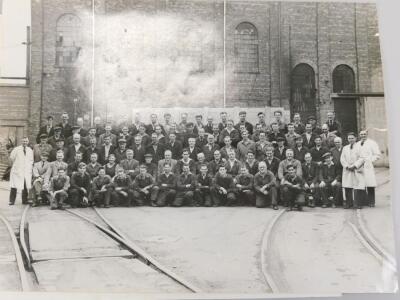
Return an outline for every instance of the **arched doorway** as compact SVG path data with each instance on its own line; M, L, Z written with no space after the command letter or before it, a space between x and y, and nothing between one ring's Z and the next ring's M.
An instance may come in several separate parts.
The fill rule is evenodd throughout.
M342 137L346 139L347 133L352 132L357 132L358 127L357 124L357 98L335 98L334 103L334 108L337 121L341 124L342 130ZM356 91L355 75L353 69L347 65L342 64L337 66L332 73L333 93L355 93Z
M291 76L291 99L290 103L291 107L291 117L295 113L300 113L301 118L304 123L306 121L308 116L316 116L317 109L316 106L316 98L315 77L315 73L313 69L309 64L301 63L296 66L293 70Z

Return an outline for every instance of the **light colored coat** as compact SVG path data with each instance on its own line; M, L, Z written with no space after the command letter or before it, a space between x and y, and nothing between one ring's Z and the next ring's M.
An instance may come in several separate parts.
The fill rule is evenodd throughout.
M363 190L365 189L364 171L363 170L364 161L360 154L360 148L358 144L354 144L353 149L351 149L349 145L344 146L341 156L340 161L343 167L342 186L344 188L351 188ZM357 168L353 171L348 170L347 167L352 167L353 165Z
M373 163L378 160L379 160L380 156L380 152L378 144L374 141L370 139L368 139L363 143L365 144L361 145L361 141L359 142L358 142L360 149L360 153L361 157L364 159L364 173L365 185L368 187L376 187L377 185L374 167Z
M33 155L33 151L30 147L26 147L26 155L23 151L23 145L14 148L10 155L10 161L12 165L10 176L10 188L16 188L22 190L24 187L24 180L27 189L31 189L32 172L33 160L34 162Z

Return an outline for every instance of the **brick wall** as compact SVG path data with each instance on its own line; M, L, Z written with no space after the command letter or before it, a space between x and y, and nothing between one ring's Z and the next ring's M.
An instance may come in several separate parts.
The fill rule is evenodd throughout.
M292 69L299 63L308 63L315 71L317 95L316 105L320 121L325 121L327 111L333 109L333 103L329 96L332 91L332 71L338 64L347 64L355 71L358 91L382 91L382 76L379 46L379 39L374 35L377 31L377 18L374 4L294 2L248 1L228 1L226 7L226 53L227 69L226 92L227 106L254 107L262 107L266 106L290 108L290 82ZM89 109L91 100L90 81L86 83L87 90L73 90L78 84L74 81L76 69L72 68L59 68L55 65L56 21L62 14L69 13L78 14L84 8L90 8L91 1L77 0L44 0L32 2L32 114L30 119L32 131L37 130L40 119L44 119L47 114L53 114L57 117L64 111L73 112L72 99L78 95L81 100L77 111L85 111ZM96 15L115 15L132 11L154 15L158 13L169 16L182 16L191 20L198 19L214 24L215 42L206 49L200 49L207 72L222 72L218 68L223 61L223 1L203 1L171 0L167 1L145 0L110 0L96 1ZM235 28L242 22L249 22L257 28L258 42L259 71L250 73L235 73L232 67L234 60L234 38ZM97 85L95 92L95 114L105 114L105 110L122 105L130 109L134 106L161 106L165 99L147 99L139 102L128 95L124 97L103 97L107 92L107 85ZM218 83L212 91L213 98L204 102L200 93L198 101L193 101L187 106L214 107L222 106L223 92L222 77L218 76ZM358 108L360 128L365 117L365 108L360 104ZM83 17L84 30L88 31L91 26L91 19ZM153 74L161 79L163 70L155 69ZM102 72L96 72L95 81L101 81ZM199 53L186 53L195 56Z

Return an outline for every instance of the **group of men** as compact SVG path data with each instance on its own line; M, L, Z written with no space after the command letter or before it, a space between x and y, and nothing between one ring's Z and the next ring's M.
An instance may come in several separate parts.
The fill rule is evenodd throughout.
M9 204L15 203L17 189L22 189L22 203L27 203L30 196L33 206L49 203L52 209L63 209L66 202L72 207L95 205L107 207L114 206L139 206L143 205L162 206L226 206L245 205L278 209L279 205L292 209L301 210L304 205L310 206L360 208L364 205L374 206L376 181L373 163L381 157L377 143L367 137L367 132L351 133L342 136L341 127L333 112L328 113L326 122L319 127L314 116L309 117L306 124L302 124L300 114L294 114L292 123L284 123L281 111L275 111L272 122L267 124L264 113L260 111L256 125L247 121L245 111L240 111L238 124L229 118L226 112L220 112L220 120L216 121L210 116L203 124L203 115L197 115L194 122L189 122L187 113L182 113L180 123L173 122L171 114L164 113L164 122L159 122L157 114L151 114L149 124L142 123L137 116L132 123L125 118L118 124L107 123L103 126L99 117L94 118L94 127L84 128L82 118L78 118L74 126L70 126L68 114L63 112L61 123L54 126L53 117L49 116L46 125L40 128L35 145L30 145L28 138L23 138L21 145L13 149L10 155L12 166L10 180L11 188ZM343 146L342 137L347 145Z

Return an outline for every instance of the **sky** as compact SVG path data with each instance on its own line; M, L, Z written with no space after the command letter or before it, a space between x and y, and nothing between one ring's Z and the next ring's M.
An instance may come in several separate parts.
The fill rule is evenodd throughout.
M26 46L21 43L26 41L27 26L30 26L31 19L30 6L30 0L0 0L0 4L2 4L2 15L0 15L0 77L25 77L26 73Z

